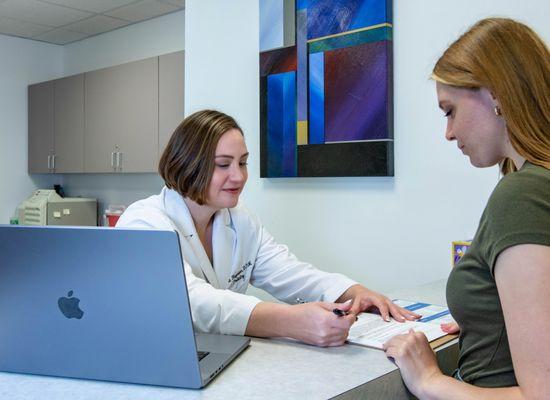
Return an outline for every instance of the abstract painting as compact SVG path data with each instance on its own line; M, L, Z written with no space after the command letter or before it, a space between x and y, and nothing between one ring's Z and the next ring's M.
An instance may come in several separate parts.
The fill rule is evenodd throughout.
M392 57L392 0L260 0L260 129L261 177L384 176L393 176L393 80Z

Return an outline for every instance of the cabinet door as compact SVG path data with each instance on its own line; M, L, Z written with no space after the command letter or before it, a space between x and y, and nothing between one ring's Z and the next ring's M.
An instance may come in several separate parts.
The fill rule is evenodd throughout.
M114 172L111 163L111 155L117 145L121 154L122 167L120 172L156 172L156 162L158 151L158 57L139 61L87 73L85 79L85 172Z
M114 120L118 121L117 112L115 107L116 101L112 97L111 90L115 91L117 89L111 87L114 80L112 76L114 74L110 68L90 72L85 74L85 117L84 152L84 168L85 172L114 172L113 158L110 153L114 152L115 144L120 141L119 136L120 127L114 127Z
M131 103L127 103L126 112L126 125L119 148L122 153L121 164L121 172L157 172L158 144L158 123L159 119L158 106L158 56L122 66L125 70L124 75L128 83L125 88L127 99L131 99Z
M28 88L28 173L46 173L50 172L50 157L53 153L54 149L54 86L52 81L31 85Z
M81 74L61 79L54 81L54 127L55 149L55 172L61 173L80 172L84 172L84 75Z
M176 127L180 124L184 117L184 51L163 55L159 57L159 160L168 141Z

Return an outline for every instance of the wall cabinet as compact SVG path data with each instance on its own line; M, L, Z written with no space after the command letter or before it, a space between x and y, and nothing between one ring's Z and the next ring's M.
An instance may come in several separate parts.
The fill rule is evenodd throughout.
M148 59L86 73L85 107L86 113L85 144L85 172L155 172L158 152L158 57Z
M72 173L76 172L95 173L145 172L156 172L159 158L170 136L184 116L184 52L173 53L29 86L29 173Z
M30 173L48 173L83 172L84 108L84 74L73 76L28 86L28 92L29 118L28 169Z
M184 51L167 54L159 57L159 143L158 147L159 153L159 160L171 136L174 131L184 118Z

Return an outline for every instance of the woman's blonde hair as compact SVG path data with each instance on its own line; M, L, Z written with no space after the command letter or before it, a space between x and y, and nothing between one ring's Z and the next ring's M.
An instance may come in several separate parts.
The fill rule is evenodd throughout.
M208 190L214 169L215 152L218 143L223 134L232 129L236 129L242 133L242 129L232 117L221 112L213 110L203 110L186 117L174 131L160 159L158 170L160 175L164 180L167 187L175 190L183 196L187 197L201 205L206 204L208 199Z
M433 70L432 78L441 83L457 87L476 89L483 87L491 91L500 104L501 113L506 122L507 129L512 146L520 155L531 163L550 168L550 53L545 43L531 28L514 20L503 18L487 18L478 22L451 45L438 60ZM516 170L511 159L505 159L501 164L501 172L505 174Z

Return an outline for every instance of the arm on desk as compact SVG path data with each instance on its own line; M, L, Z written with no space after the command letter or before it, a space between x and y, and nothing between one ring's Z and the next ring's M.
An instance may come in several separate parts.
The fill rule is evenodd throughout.
M351 326L355 321L355 314L339 317L331 311L336 308L346 311L351 308L351 303L343 304L320 302L292 305L262 302L256 305L251 314L246 330L246 335L260 337L290 337L309 344L325 347L330 346L339 346L344 344Z
M419 399L435 399L458 400L466 399L483 400L536 400L546 398L550 390L550 382L547 378L550 371L550 340L547 340L550 330L550 297L547 289L550 284L550 246L526 244L513 246L505 250L498 256L495 267L495 277L503 309L515 372L519 386L503 388L480 388L443 375L439 369L435 356L422 333L415 332L392 339L385 346L387 355L393 358L400 369L405 384Z

